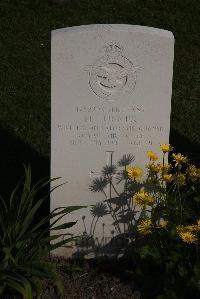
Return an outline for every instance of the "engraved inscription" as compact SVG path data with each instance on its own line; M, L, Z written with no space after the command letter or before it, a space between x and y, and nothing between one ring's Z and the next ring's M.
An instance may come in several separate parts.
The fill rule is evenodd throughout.
M114 106L108 107L103 105L93 106L74 106L74 111L77 115L72 122L60 123L57 126L59 132L65 134L70 145L75 146L89 146L102 147L107 146L112 150L121 145L125 144L140 148L153 145L152 141L155 135L162 134L164 127L158 124L143 124L140 118L144 119L144 108L141 106L132 106L124 107Z
M116 42L110 42L105 48L105 56L99 59L90 67L89 74L89 84L92 91L100 98L107 100L113 100L123 93L130 93L134 91L136 84L137 75L136 73L137 67L135 67L131 61L123 55L123 47Z

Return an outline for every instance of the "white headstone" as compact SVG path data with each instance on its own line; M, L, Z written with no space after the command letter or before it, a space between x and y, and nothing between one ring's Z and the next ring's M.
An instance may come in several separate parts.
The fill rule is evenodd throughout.
M59 206L80 205L92 205L104 199L101 194L92 193L89 189L91 181L112 157L114 163L121 158L123 154L132 153L135 157L134 165L143 166L146 162L146 150L157 150L160 143L168 143L169 139L173 64L174 37L172 33L164 30L146 27L129 25L91 25L67 28L52 31L52 102L51 135L51 177L61 177L61 181L68 182L51 194L51 210ZM74 213L68 220L74 219L78 221L71 231L77 235L90 230L92 218L89 208ZM113 219L108 215L98 220L98 224L95 228L95 237L102 238L102 227L107 238L114 233L112 224ZM56 253L66 255L70 252L66 248Z

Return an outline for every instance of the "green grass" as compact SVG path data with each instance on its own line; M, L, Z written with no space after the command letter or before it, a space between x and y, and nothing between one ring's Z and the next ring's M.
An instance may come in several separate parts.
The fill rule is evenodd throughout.
M41 155L49 158L50 152L50 31L57 28L94 23L123 23L150 26L170 30L174 33L176 41L175 46L175 55L171 122L172 134L175 141L177 134L183 143L191 144L189 152L196 152L200 145L200 105L199 101L200 71L200 0L92 0L69 0L63 5L52 4L49 0L0 0L0 35L1 39L0 56L0 125L32 148Z

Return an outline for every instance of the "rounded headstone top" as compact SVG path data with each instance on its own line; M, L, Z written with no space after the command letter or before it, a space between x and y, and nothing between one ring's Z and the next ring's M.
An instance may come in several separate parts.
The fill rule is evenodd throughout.
M61 33L69 33L93 31L123 31L148 34L158 35L174 39L174 36L172 32L167 30L144 26L137 25L119 24L93 24L89 25L85 25L69 27L58 29L52 31L52 37L54 34Z

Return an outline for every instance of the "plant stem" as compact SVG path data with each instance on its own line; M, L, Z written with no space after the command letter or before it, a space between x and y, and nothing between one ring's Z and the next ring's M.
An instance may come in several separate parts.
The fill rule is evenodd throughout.
M99 220L99 217L97 217L97 218L94 225L93 232L93 237L94 235L94 234L98 220Z
M92 233L92 228L94 221L94 220L96 216L94 216L91 223L90 232L90 236Z

